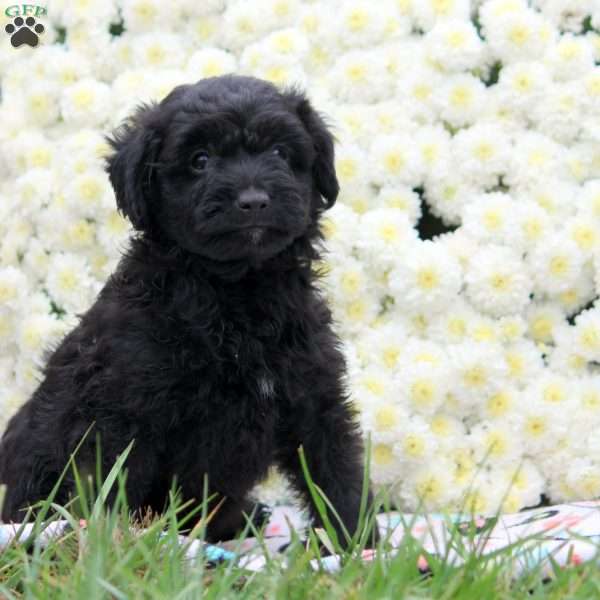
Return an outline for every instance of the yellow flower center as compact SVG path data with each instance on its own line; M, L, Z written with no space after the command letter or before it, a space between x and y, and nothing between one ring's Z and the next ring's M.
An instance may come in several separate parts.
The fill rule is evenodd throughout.
M524 25L520 24L515 24L510 30L508 34L508 39L513 43L518 46L522 46L530 39L531 33L530 29Z
M385 444L376 444L373 448L372 455L374 463L381 466L386 466L393 462L393 454L392 449L389 445Z
M471 387L481 387L486 384L487 378L487 374L484 368L480 366L475 366L465 371L463 375L463 379L466 384Z
M562 402L565 398L565 392L563 388L557 384L550 384L544 388L543 397L546 402L553 403L557 403Z
M423 455L425 450L425 444L424 440L420 437L414 434L409 434L404 438L403 443L403 449L405 453L409 456L413 458L419 457Z
M504 392L498 392L489 398L487 404L488 411L495 417L503 416L509 410L511 403L511 399L508 393Z
M564 275L568 271L569 265L568 259L564 256L554 256L550 261L549 265L550 271L553 275L558 276Z
M438 286L439 282L439 275L434 268L428 267L430 268L424 268L419 270L417 274L416 281L418 286L422 289L427 290L431 290Z
M431 382L427 380L420 380L414 382L411 386L411 397L414 404L419 405L427 405L431 403L434 397L435 392L435 388Z
M396 366L398 362L398 359L400 355L400 350L397 348L392 348L390 347L383 350L383 361L386 367L390 369Z
M375 416L375 421L378 429L385 430L393 428L397 423L398 419L397 412L395 408L391 406L382 406L376 411Z

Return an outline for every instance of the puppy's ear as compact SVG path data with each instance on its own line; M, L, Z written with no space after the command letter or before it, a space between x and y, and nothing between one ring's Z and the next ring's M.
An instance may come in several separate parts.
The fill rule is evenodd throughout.
M120 212L127 216L136 229L142 231L149 231L151 227L150 204L150 191L153 175L152 163L157 159L161 139L153 117L157 109L156 105L142 105L133 116L116 130L107 140L115 151L106 159L106 169L115 192L117 205Z
M326 202L324 208L331 208L336 201L339 191L339 186L335 170L334 157L334 140L323 119L313 108L305 96L293 91L290 95L295 99L296 111L313 140L314 147L316 151L316 157L313 167L313 176L318 190Z

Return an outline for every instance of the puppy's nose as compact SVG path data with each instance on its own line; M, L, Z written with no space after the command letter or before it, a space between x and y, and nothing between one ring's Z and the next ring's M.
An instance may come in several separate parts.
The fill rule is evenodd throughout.
M264 191L253 188L249 188L242 191L239 195L237 201L237 207L246 212L263 210L269 207L270 203L269 195Z

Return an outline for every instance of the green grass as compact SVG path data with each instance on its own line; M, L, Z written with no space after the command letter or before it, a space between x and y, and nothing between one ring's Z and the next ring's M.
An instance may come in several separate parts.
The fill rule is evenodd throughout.
M525 554L525 540L492 556L483 556L476 550L468 550L470 536L457 535L453 545L466 562L455 567L446 556L427 556L432 573L421 575L417 568L418 558L425 553L416 541L408 537L393 554L385 540L380 543L381 552L370 563L359 560L355 555L366 543L366 536L357 536L344 554L342 568L333 574L315 566L324 537L311 531L307 545L297 535L285 554L267 560L265 568L259 572L250 572L229 561L210 568L202 559L191 561L185 557L185 547L178 543L178 534L187 527L177 518L182 508L174 489L168 511L147 522L144 530L131 526L125 499L123 466L128 449L102 484L96 487L77 478L78 496L66 508L53 504L54 492L42 505L42 510L35 520L34 532L26 542L11 545L0 553L0 599L26 598L95 599L197 599L251 598L289 600L311 598L320 600L349 599L443 599L600 598L600 575L595 561L565 570L555 566L550 580L537 567L515 577L514 558ZM68 519L73 529L42 548L39 534L45 523L56 518ZM305 471L312 495L320 510L327 511L327 501ZM118 488L117 502L113 510L106 509L104 502L112 485ZM239 539L255 534L262 541L261 534L248 527ZM200 525L188 539L202 538L203 529ZM81 516L88 521L84 530L79 526ZM329 524L336 514L329 509ZM211 517L203 511L203 524ZM362 514L364 523L373 516ZM330 542L337 547L338 540Z

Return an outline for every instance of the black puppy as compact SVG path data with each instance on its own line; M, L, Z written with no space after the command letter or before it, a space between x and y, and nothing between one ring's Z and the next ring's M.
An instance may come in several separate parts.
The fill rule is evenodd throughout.
M209 492L226 499L208 528L208 540L228 538L244 524L243 513L253 509L246 496L274 462L289 476L294 486L311 505L297 450L302 444L313 480L323 489L351 533L357 528L363 476L362 445L343 385L344 361L331 326L331 314L315 287L311 262L318 257L319 215L334 203L338 194L332 137L305 97L296 91L282 93L269 83L247 77L225 76L178 87L158 105L144 106L110 140L114 149L107 166L119 208L140 232L92 307L49 358L43 380L33 396L10 421L0 444L0 482L8 485L1 519L19 521L24 516L20 509L47 496L85 430L96 423L75 459L81 471L95 473L97 431L100 435L103 477L132 439L136 439L126 464L128 471L126 490L130 508L163 511L174 475L184 500L203 498L204 475L208 475ZM57 502L66 503L75 485L70 475L59 490Z

